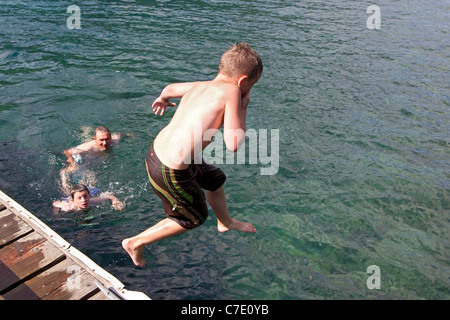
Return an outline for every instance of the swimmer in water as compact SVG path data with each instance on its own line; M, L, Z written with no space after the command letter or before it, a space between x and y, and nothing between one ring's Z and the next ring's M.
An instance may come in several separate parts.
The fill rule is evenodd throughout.
M63 152L67 157L67 162L69 162L69 166L63 170L66 172L72 172L78 169L78 165L77 164L81 162L83 152L84 153L102 152L106 151L118 143L122 136L130 137L134 138L134 136L130 134L116 133L111 134L108 128L101 126L96 128L93 140L79 145L79 146L68 149Z
M124 208L124 204L120 200L110 193L106 192L99 195L91 198L91 194L89 190L86 186L81 184L77 184L72 187L71 194L71 199L64 201L55 201L53 204L55 214L59 214L59 210L66 212L83 210L107 200L112 200L112 207L117 210L121 210Z

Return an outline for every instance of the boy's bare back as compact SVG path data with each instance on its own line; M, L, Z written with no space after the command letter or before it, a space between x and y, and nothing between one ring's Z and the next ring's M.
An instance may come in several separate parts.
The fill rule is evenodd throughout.
M166 166L176 169L182 169L187 168L197 154L209 144L214 134L225 122L230 128L226 125L224 129L244 129L241 108L241 91L239 87L224 80L220 77L210 81L196 82L175 84L168 90L173 90L180 94L182 98L177 109L170 122L158 135L155 140L154 145L155 151L161 160ZM225 141L228 147L230 147L228 142L233 143L230 141ZM171 97L173 97L173 92L171 92ZM207 134L204 133L208 130Z

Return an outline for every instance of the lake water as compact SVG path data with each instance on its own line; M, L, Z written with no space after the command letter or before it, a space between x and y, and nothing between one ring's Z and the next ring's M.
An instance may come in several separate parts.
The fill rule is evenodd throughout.
M142 291L154 299L450 299L450 218L449 79L449 1L263 1L142 1L79 1L81 29L69 29L67 25L69 1L0 1L0 188L132 290ZM121 240L136 234L164 218L160 201L151 191L145 168L144 157L156 134L169 122L173 109L161 117L153 115L151 105L165 85L174 82L212 79L216 74L220 56L233 42L248 41L261 56L264 64L264 75L252 90L246 126L254 131L279 129L279 168L275 175L260 175L264 163L220 164L228 177L226 184L228 206L232 216L255 224L258 234L218 233L213 212L205 225L180 236L151 245L145 250L146 269L136 268L121 247ZM134 134L106 154L88 164L99 189L112 192L127 205L121 213L105 204L81 214L52 214L52 201L61 197L59 172L66 164L63 150L89 140L98 124L107 126L111 131ZM374 4L380 7L381 29L369 29L367 8ZM368 289L367 280L381 283L381 288ZM380 273L366 273L371 265L378 266Z

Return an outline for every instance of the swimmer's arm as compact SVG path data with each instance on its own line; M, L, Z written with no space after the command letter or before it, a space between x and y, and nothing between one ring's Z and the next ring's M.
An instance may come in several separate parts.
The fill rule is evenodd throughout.
M57 201L53 202L53 213L56 214L54 215L59 214L60 202L61 201Z
M86 142L79 145L75 147L71 148L67 150L65 150L71 154L71 155L78 154L92 150L94 147L95 149L95 141L93 140Z
M75 160L73 157L73 155L88 151L94 147L95 143L94 141L90 141L82 144L76 147L71 148L64 151L63 153L65 154L70 165L69 166L72 170L75 169L75 164L76 166Z
M129 134L118 132L117 133L113 133L112 132L111 137L113 141L118 141L123 137L129 137L134 139L135 138L133 134Z
M66 150L64 152L67 158L67 163L68 161L69 165L67 168L63 168L61 171L61 174L63 174L63 172L68 172L68 173L76 171L78 168L78 167L73 156L73 154L77 154L76 153L72 153L70 150L76 149L74 148Z
M69 166L72 167L76 166L75 165L75 161L72 155L72 154L71 150L74 148L66 150L65 149L64 154L65 154L67 158L67 162L69 162Z
M54 201L53 204L53 210L54 214L59 214L59 210L61 209L61 211L70 211L70 204L64 201Z
M175 98L182 98L186 92L187 92L198 82L185 82L183 83L177 83L171 84L165 87L158 98L156 99L152 105L152 108L156 116L160 112L161 117L164 114L166 107L172 107L177 104L170 102L170 99Z
M113 195L109 193L102 193L97 197L90 199L90 203L93 204L97 204L107 200L111 200L112 202L112 207L117 210L121 210L124 208L124 204L116 197Z

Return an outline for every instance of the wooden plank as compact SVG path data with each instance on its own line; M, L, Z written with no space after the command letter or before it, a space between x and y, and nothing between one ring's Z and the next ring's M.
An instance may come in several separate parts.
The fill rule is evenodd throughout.
M77 300L81 299L96 300L107 300L106 296L97 288L96 280L108 288L112 287L121 292L125 299L137 299L133 291L128 292L122 283L83 254L37 218L0 190L0 300L20 299ZM150 299L145 295L141 293L140 299Z
M93 295L99 291L95 283L95 278L79 266L73 261L68 258L42 273L23 283L17 287L3 295L6 300L58 300L79 300Z
M0 249L0 274L2 275L0 278L0 292L29 276L65 257L64 253L59 250L47 240L35 232L29 234Z
M0 248L15 240L16 239L33 231L33 228L26 223L9 210L0 211Z

